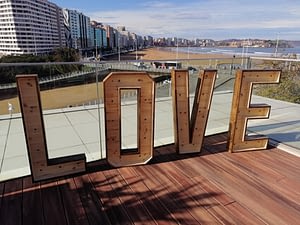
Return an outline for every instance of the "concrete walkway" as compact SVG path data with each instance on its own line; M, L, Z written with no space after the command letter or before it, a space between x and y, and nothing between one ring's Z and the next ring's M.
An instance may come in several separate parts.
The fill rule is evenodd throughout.
M51 110L44 112L44 118L49 157L57 157L71 155L78 153L85 153L88 161L92 161L106 157L105 149L104 118L103 104L99 109L94 105L55 110ZM266 135L271 139L270 142L278 147L295 155L300 156L300 105L254 96L252 100L253 103L266 103L272 106L270 119L265 119L250 121L248 132L253 134L253 132ZM30 174L27 152L22 122L20 114L13 114L10 119L10 115L0 116L0 181ZM157 99L155 107L155 146L169 144L174 142L172 102L170 97L166 97ZM232 92L218 92L214 94L206 132L206 135L209 135L228 131L229 120L231 108ZM132 129L136 127L136 105L131 101L125 101L122 110L122 144L123 148L130 148L136 146L136 139L137 129Z

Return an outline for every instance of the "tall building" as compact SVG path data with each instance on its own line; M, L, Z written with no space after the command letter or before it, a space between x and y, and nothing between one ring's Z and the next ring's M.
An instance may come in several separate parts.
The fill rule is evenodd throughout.
M152 36L145 36L144 40L145 44L145 46L153 46L154 44L154 40Z
M66 29L69 33L69 47L76 48L74 49L84 50L90 48L93 44L91 36L90 38L91 32L90 18L79 12L75 10L64 9L65 18L68 18L68 21L65 22L66 28Z
M96 21L92 21L91 24L91 36L90 34L93 43L92 46L93 48L97 47L98 48L107 48L107 36L106 31L101 23L97 23Z
M56 48L65 46L65 31L63 23L63 18L62 9L53 3L46 0L0 0L0 53L8 55L35 54L41 54L49 52Z
M105 25L104 27L105 27L107 37L107 41L108 47L113 49L114 48L116 47L115 33L114 29L115 30L114 28L109 25Z

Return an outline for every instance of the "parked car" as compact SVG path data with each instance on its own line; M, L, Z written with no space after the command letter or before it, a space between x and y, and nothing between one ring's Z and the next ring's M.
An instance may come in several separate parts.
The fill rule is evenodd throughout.
M194 71L193 72L197 71L197 69L191 66L190 65L187 69L190 71Z

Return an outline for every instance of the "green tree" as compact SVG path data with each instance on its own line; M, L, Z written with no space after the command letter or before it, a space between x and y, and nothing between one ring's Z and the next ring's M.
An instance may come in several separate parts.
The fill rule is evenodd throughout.
M74 49L64 48L58 48L48 55L32 55L10 56L4 56L0 59L0 83L2 84L15 82L15 76L18 74L38 74L39 78L43 77L52 76L58 74L62 74L72 72L81 69L82 65L42 65L38 66L36 65L8 66L1 64L2 63L28 63L51 62L77 62L80 60L80 56L78 52Z

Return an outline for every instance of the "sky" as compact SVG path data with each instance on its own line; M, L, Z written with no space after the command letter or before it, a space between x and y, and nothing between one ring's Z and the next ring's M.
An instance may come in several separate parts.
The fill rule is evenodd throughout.
M276 40L277 38L281 40L300 40L300 0L269 0L267 1L259 0L166 0L62 0L49 0L62 8L75 9L95 20L104 24L108 24L114 27L121 26L125 26L128 31L141 35L149 35L155 37L174 37L192 39L198 38L202 39L207 38L209 39L220 40L236 38L241 39L255 38Z

